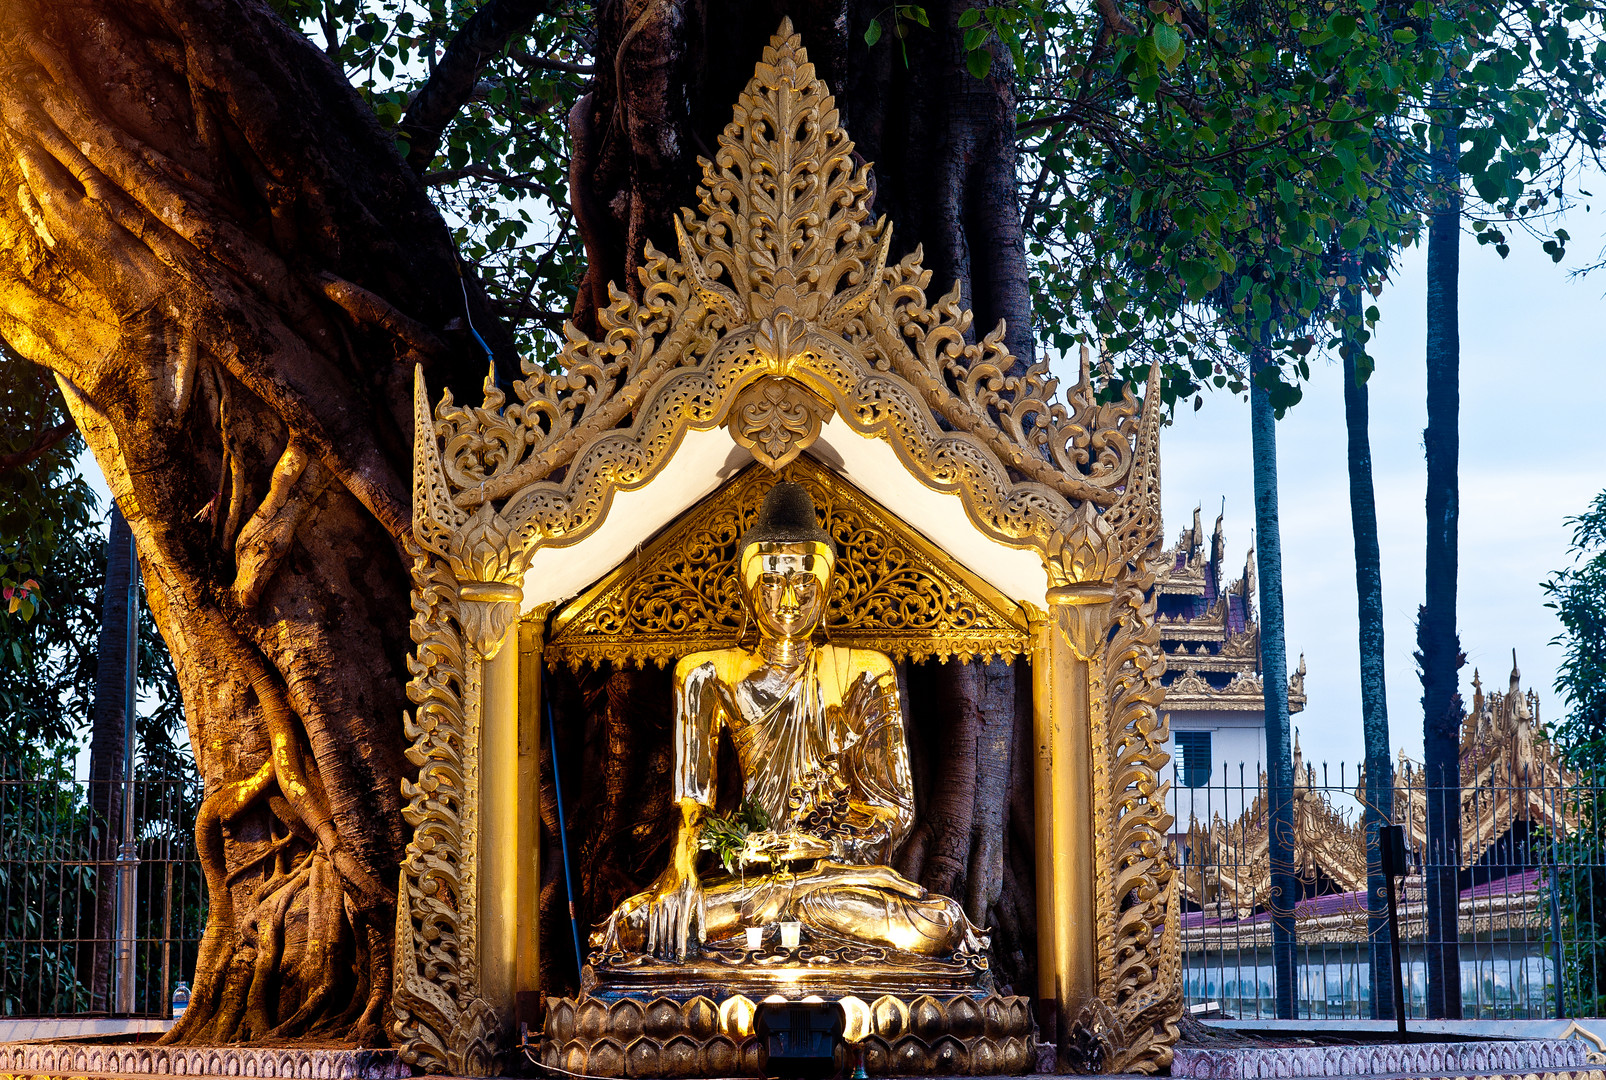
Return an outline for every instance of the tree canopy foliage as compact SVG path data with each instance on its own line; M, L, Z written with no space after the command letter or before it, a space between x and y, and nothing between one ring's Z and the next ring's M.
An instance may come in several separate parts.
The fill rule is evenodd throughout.
M1411 0L1280 0L1228 3L1015 0L967 8L958 19L973 76L1008 63L1017 82L1020 200L1032 269L1037 336L1060 352L1088 342L1119 356L1128 376L1161 359L1168 401L1214 386L1243 391L1249 340L1268 335L1276 361L1262 376L1280 413L1298 399L1312 349L1349 340L1363 348L1376 308L1347 316L1337 298L1341 288L1379 290L1397 249L1414 241L1435 195L1428 172L1433 94L1442 84L1454 88L1447 105L1461 117L1463 174L1479 210L1471 215L1478 239L1505 254L1516 231L1530 231L1558 261L1570 237L1553 223L1585 158L1602 145L1600 88L1606 69L1601 3L1591 0L1541 4ZM523 354L550 362L579 279L583 254L570 206L568 114L593 73L594 4L577 1L454 3L443 0L277 0L280 9L336 60L397 135L452 224L464 258L486 282L498 312L514 323ZM923 5L898 3L877 8L855 50L906 49L918 35L936 33ZM469 81L468 106L443 118L438 69L456 64Z
M1552 734L1573 766L1599 768L1606 763L1606 490L1595 498L1585 512L1569 522L1575 527L1571 546L1572 564L1552 574L1542 585L1550 598L1547 605L1555 610L1563 631L1552 643L1561 646L1563 654L1555 685L1568 711L1552 727Z

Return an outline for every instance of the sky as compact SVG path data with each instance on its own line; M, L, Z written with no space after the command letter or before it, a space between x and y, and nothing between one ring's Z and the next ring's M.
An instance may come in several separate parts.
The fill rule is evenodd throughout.
M1606 237L1606 214L1570 214L1571 252L1561 266L1520 237L1506 260L1464 235L1461 250L1461 425L1458 620L1466 663L1462 693L1470 703L1473 669L1480 670L1485 688L1506 689L1514 647L1525 686L1539 691L1542 720L1562 714L1552 685L1562 650L1550 644L1560 626L1545 605L1540 581L1568 562L1569 516L1578 515L1606 484L1606 272L1570 279L1566 268L1596 260ZM1354 563L1349 511L1342 371L1335 360L1315 364L1303 399L1278 425L1279 490L1290 669L1306 654L1308 706L1293 717L1307 761L1338 763L1362 758ZM1416 611L1424 596L1425 246L1405 252L1398 271L1376 302L1382 315L1371 349L1378 365L1370 385L1371 434L1382 562L1389 720L1392 745L1420 761L1422 745L1421 689L1413 658ZM1161 438L1162 492L1168 546L1202 504L1207 532L1225 498L1228 580L1240 574L1254 517L1248 404L1223 392L1195 412L1182 411Z

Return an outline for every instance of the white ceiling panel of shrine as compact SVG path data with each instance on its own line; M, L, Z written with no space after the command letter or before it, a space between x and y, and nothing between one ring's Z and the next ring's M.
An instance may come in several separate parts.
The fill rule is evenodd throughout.
M616 493L603 523L574 545L542 547L532 555L523 583L523 610L572 598L626 560L641 545L752 462L752 454L735 443L725 428L688 431L670 460L646 486ZM818 440L806 452L894 513L975 574L1017 602L1043 605L1047 581L1041 558L1035 548L1012 548L985 535L972 524L958 495L933 490L905 467L887 442L855 432L832 416L823 426Z

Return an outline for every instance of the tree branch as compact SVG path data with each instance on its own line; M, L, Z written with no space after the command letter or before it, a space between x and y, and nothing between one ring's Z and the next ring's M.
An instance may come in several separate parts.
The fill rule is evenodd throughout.
M541 57L519 50L510 50L509 55L525 67L563 72L581 75L595 75L599 69L594 65L583 64L552 58Z
M444 129L471 98L480 75L487 63L507 47L509 40L528 29L537 16L549 12L552 0L488 0L456 33L428 79L413 100L399 127L409 141L408 164L421 175L437 153Z
M552 199L552 194L546 186L490 167L474 165L461 168L425 173L421 177L426 186L435 187L450 185L465 179L478 179L520 189L532 194L540 194ZM553 199L554 205L562 206L562 200Z
M0 456L0 474L28 464L37 459L76 431L76 425L71 419L39 433L26 449L13 453Z

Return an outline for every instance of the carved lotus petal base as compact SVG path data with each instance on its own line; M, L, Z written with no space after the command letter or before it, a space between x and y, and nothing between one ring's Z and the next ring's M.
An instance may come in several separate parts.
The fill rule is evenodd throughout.
M762 1076L760 1048L752 1032L756 1003L741 994L717 1000L700 994L683 1001L668 997L550 998L539 1052L542 1065L585 1076L663 1078ZM1034 1063L1034 1026L1028 997L960 994L951 997L883 995L872 1000L858 999L868 1033L862 1043L865 1067L871 1075L1014 1075L1029 1072ZM838 1060L838 1068L850 1068L850 1061Z

